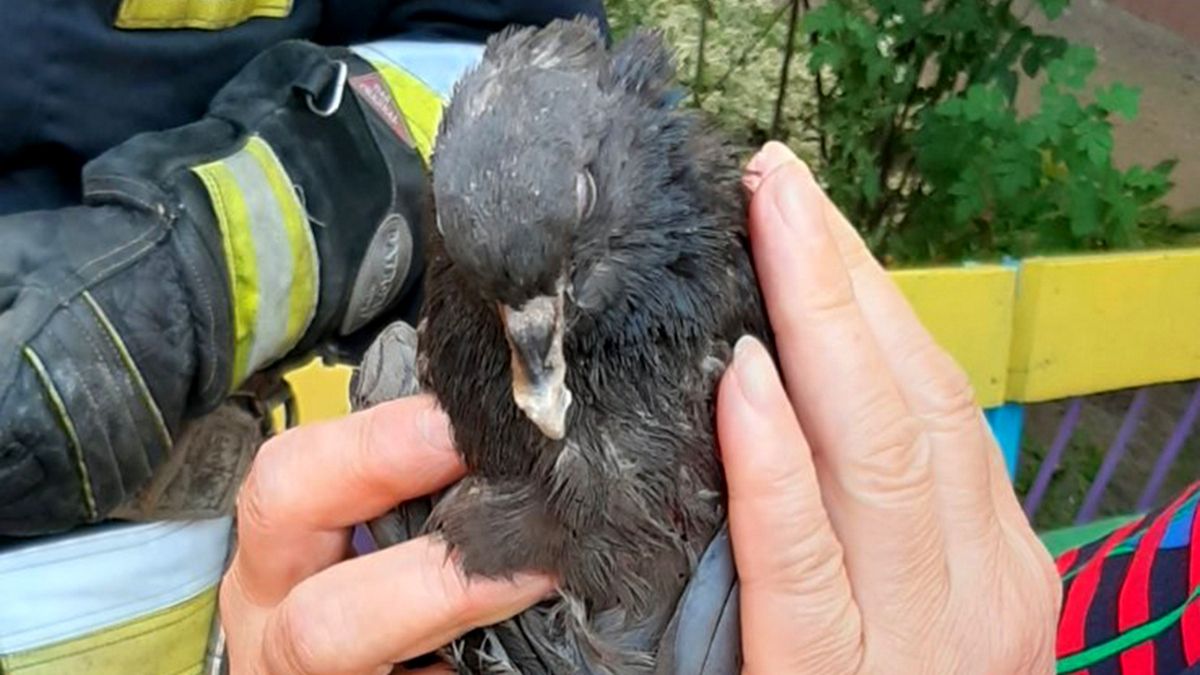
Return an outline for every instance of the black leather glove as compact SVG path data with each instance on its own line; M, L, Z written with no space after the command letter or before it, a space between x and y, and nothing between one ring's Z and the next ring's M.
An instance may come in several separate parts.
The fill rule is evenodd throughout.
M260 55L217 95L204 119L184 127L137 136L91 162L84 170L84 206L0 217L0 535L39 535L102 519L146 485L155 470L166 462L185 422L213 410L255 372L289 365L318 351L345 356L386 321L416 309L420 233L427 211L426 164L415 148L424 139L413 115L434 115L429 100L397 102L394 73L381 73L350 51L288 41Z

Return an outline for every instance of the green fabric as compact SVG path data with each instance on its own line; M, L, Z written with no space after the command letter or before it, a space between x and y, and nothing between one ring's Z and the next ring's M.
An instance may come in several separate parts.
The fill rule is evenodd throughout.
M1067 550L1085 545L1095 541L1111 533L1139 516L1135 514L1118 516L1082 525L1058 529L1040 533L1039 537L1055 558Z

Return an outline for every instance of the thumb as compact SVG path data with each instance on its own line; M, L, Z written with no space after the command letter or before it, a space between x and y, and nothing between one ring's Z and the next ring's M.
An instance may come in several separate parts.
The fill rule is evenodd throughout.
M769 354L759 341L745 336L738 342L731 368L724 374L718 395L717 424L729 494L729 525L740 588L742 639L746 673L811 672L845 672L857 662L861 619L852 597L841 548L824 507L811 452Z

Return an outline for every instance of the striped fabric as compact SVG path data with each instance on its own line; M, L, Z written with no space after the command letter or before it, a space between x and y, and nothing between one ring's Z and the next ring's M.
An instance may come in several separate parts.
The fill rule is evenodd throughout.
M1160 510L1130 522L1094 542L1061 553L1056 560L1064 583L1064 601L1058 631L1058 672L1097 675L1132 673L1155 675L1174 675L1200 670L1200 547L1200 522L1197 517L1200 482Z
M286 354L300 340L312 320L318 301L319 270L315 243L296 189L272 149L260 136L250 136L242 149L227 157L192 168L206 186L216 215L228 266L234 306L235 355L232 384L236 389L246 377Z
M0 558L0 671L5 675L133 675L169 675L201 672L214 615L215 589L223 569L229 546L232 518L128 525L110 524L89 527L64 536L34 540L6 549Z

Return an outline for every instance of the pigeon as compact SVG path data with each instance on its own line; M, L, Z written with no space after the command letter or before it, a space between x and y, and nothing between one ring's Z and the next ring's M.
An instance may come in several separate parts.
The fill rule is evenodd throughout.
M640 29L610 49L593 20L581 18L501 31L489 40L478 64L461 77L443 114L432 164L432 195L437 217L427 233L423 297L413 357L420 390L433 394L450 419L454 442L469 469L465 478L438 496L425 528L444 538L467 577L503 578L527 569L552 574L558 581L557 595L517 617L456 642L446 654L463 673L680 673L679 661L703 660L710 640L664 656L661 645L673 635L721 632L724 654L736 654L736 608L730 619L729 588L733 573L725 526L724 486L715 437L715 389L739 337L749 334L773 345L747 239L747 200L741 185L742 153L702 114L676 105L673 59L660 33ZM689 586L700 565L717 571L720 582ZM681 603L701 608L708 616L679 614Z

